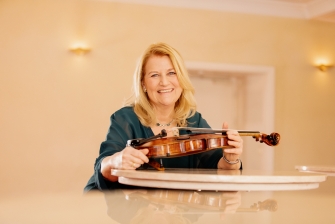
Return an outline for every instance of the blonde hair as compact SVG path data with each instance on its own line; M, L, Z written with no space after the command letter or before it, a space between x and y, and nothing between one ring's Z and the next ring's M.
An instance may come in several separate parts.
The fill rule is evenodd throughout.
M147 95L144 91L142 86L142 82L144 77L144 69L149 57L153 55L161 55L168 56L170 59L174 68L178 78L179 84L183 90L180 97L176 103L174 108L175 112L174 119L179 127L187 126L187 121L186 119L194 115L196 111L196 104L194 96L194 88L192 85L190 80L182 58L178 51L173 48L165 43L157 43L151 45L145 50L138 63L135 70L133 80L133 92L132 97L127 100L126 105L130 105L134 107L134 111L139 118L140 122L145 126L149 126L156 122L156 117L152 106Z

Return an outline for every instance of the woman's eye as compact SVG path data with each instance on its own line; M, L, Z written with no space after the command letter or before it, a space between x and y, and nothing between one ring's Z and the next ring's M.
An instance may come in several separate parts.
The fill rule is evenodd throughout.
M152 76L150 77L158 77L160 75L155 73L150 75Z
M176 75L176 73L174 72L170 72L167 74L172 75Z

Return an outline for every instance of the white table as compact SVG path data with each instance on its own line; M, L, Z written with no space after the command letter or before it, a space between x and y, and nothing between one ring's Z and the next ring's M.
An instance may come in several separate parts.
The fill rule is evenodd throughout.
M325 181L327 176L322 174L304 173L296 171L276 172L272 171L266 172L267 171L231 170L203 169L166 169L165 171L149 170L111 170L112 175L119 176L119 182L123 184L146 187L173 189L201 190L222 191L261 191L294 190L301 190L314 189L319 187L319 183Z

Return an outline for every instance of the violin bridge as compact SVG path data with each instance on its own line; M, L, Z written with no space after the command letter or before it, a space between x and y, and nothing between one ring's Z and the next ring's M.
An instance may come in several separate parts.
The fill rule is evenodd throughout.
M174 137L179 137L179 129L177 128L171 128L172 134Z

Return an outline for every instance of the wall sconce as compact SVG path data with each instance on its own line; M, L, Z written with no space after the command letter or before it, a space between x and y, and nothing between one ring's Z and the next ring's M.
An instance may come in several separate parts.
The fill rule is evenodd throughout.
M323 72L328 71L326 70L330 68L334 66L332 65L320 64L316 66L319 70Z
M90 49L87 47L83 45L76 45L72 47L71 46L70 51L78 55L83 55L89 53L91 49Z

